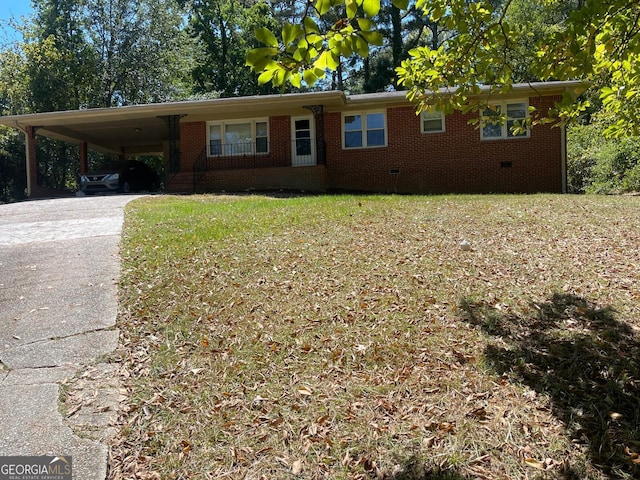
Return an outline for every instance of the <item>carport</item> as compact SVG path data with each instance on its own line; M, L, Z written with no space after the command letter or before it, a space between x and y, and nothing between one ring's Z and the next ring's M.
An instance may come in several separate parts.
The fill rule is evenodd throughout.
M88 168L88 149L124 157L140 155L163 155L169 172L177 168L179 161L179 120L199 102L185 102L172 104L155 104L110 108L42 113L0 117L0 125L17 128L25 133L26 143L27 196L38 197L46 194L38 184L36 149L36 136L44 136L78 145L80 154L80 174L86 173Z
M0 124L21 130L26 135L26 155L27 193L29 197L46 196L48 192L38 184L36 150L36 137L41 136L61 140L79 146L80 158L79 170L81 175L88 171L88 149L123 157L142 155L164 155L165 176L180 172L180 122L203 122L218 119L241 118L260 116L290 115L294 112L307 113L310 109L317 116L322 110L313 110L318 105L341 107L347 102L343 92L337 91L321 92L278 94L259 96L224 98L104 108L5 116L0 116Z

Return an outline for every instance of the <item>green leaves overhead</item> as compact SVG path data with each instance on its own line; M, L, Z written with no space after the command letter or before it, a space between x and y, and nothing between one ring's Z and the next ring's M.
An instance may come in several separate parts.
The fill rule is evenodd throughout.
M265 27L255 29L255 34L257 39L264 44L270 47L278 47L278 41L273 33ZM283 38L284 36L284 30L283 32Z
M365 14L369 17L373 17L378 14L378 13L380 9L380 1L378 0L364 0L363 3L363 9Z
M392 4L396 7L402 10L406 10L407 9L409 4L409 0L392 0Z
M320 16L324 15L329 12L332 6L332 1L330 0L316 0L315 3L315 8L317 12Z
M439 26L433 31L443 35L430 44L417 44L396 70L398 85L409 90L408 97L416 102L419 110L435 106L448 111L453 109L468 110L481 108L474 98L480 86L492 85L491 92L508 92L514 83L525 81L584 79L600 90L600 99L605 107L619 118L607 131L607 135L621 135L640 131L640 6L636 0L586 1L552 0L541 2L534 0L485 1L451 0L393 0L391 4L402 10L413 8L421 13L427 24ZM261 71L266 67L284 72L270 77L277 81L287 78L299 79L294 74L302 74L303 81L309 85L323 76L317 73L339 68L342 59L355 55L366 58L372 45L382 45L383 38L378 29L377 17L381 9L381 0L315 0L308 3L301 22L286 26L274 36L262 31L258 38L269 47L275 47L273 38L278 37L278 52L265 59L266 52L249 54L246 61L263 78ZM575 103L575 94L567 94L554 113L564 121L579 116L588 106L588 102ZM550 112L535 112L531 117L543 122ZM445 93L437 93L443 87Z
M290 81L293 86L300 87L302 83L311 86L324 77L327 71L339 69L341 59L357 55L364 58L368 56L370 45L378 46L383 44L383 36L377 29L377 23L371 18L379 13L381 7L380 0L318 0L309 3L300 23L285 23L280 32L273 32L265 28L257 29L254 36L266 47L253 49L247 53L246 62L258 75L259 84L270 82L275 86L283 86L284 82ZM340 10L341 14L335 15L329 28L320 28L319 23L328 13ZM406 6L406 1L395 2Z

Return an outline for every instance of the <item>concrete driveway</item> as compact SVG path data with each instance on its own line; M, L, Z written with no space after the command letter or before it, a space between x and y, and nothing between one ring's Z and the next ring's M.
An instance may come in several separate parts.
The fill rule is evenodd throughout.
M117 307L117 283L120 269L119 248L124 206L138 196L98 196L33 201L0 206L0 456L29 455L72 456L73 477L84 480L105 479L107 472L107 440L117 417L118 389L116 366L105 357L116 349L119 333L115 326ZM60 398L61 385L65 385L66 396L74 401L71 411Z

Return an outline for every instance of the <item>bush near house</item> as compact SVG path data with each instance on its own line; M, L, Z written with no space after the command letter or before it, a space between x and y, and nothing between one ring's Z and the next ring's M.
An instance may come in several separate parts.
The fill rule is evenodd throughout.
M0 204L5 203L9 203L25 199L26 179L24 156L24 138L18 131L7 128L0 128Z
M568 131L568 192L573 193L616 194L640 191L640 137L612 138L608 139L603 136L603 125L596 123L589 125L578 125L570 127Z

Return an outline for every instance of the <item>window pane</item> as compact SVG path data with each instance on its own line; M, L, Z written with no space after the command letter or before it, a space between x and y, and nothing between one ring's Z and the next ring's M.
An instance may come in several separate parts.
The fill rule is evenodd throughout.
M502 126L500 122L501 109L500 106L496 106L493 108L487 108L483 110L483 115L484 119L482 133L483 131L483 138L502 138Z
M500 116L501 114L501 108L499 105L495 105L490 108L488 107L483 110L483 116L490 118L496 118Z
M210 125L209 130L210 136L210 140L221 140L220 125Z
M367 114L367 130L376 129L384 129L384 113L375 113L373 114Z
M483 137L486 138L501 138L502 136L502 126L498 124L485 124L482 131L483 131Z
M384 130L367 130L367 147L376 146L385 146L385 139Z
M362 122L361 115L348 115L344 117L345 131L357 131L355 130L362 131Z
M268 133L267 122L257 122L256 125L256 136L259 137L267 137Z
M296 142L296 155L300 156L303 155L311 155L311 141L308 137L304 139L298 139Z
M436 110L432 111L426 111L422 112L422 132L440 132L444 130L443 124L444 125L443 121L444 115L439 111Z
M513 120L509 120L506 122L507 128L507 136L511 138L518 137L522 137L527 135L527 134L526 130L518 133L514 134L512 130L515 123L515 121Z
M527 108L525 103L516 103L512 104L507 104L507 118L522 119L526 118L526 112Z
M253 144L244 142L242 143L225 143L225 154L230 156L237 155L250 154L252 145Z
M214 156L221 155L222 153L222 144L221 140L210 140L209 155Z
M267 122L256 122L256 140L255 138L256 150L255 148L256 153L268 153L268 126Z
M268 141L266 137L261 137L256 139L256 153L268 153Z
M345 147L349 148L352 147L362 147L363 143L362 142L362 133L359 131L355 132L345 132Z
M251 142L251 126L248 122L247 124L230 124L226 125L226 132L225 139L227 144L235 144L242 143Z
M252 148L251 147L252 140L251 129L251 124L247 123L248 124L230 124L226 125L225 139L227 155L238 155L251 153Z
M295 135L296 139L309 138L311 138L311 132L308 130L297 130L295 133Z
M302 120L296 120L295 123L295 127L296 131L299 130L310 130L310 122L307 118Z
M221 132L220 125L209 125L209 155L213 156L222 154L222 145Z
M424 120L423 125L423 131L426 132L439 132L443 130L442 125L442 120L443 119L439 118L438 119L434 119Z

